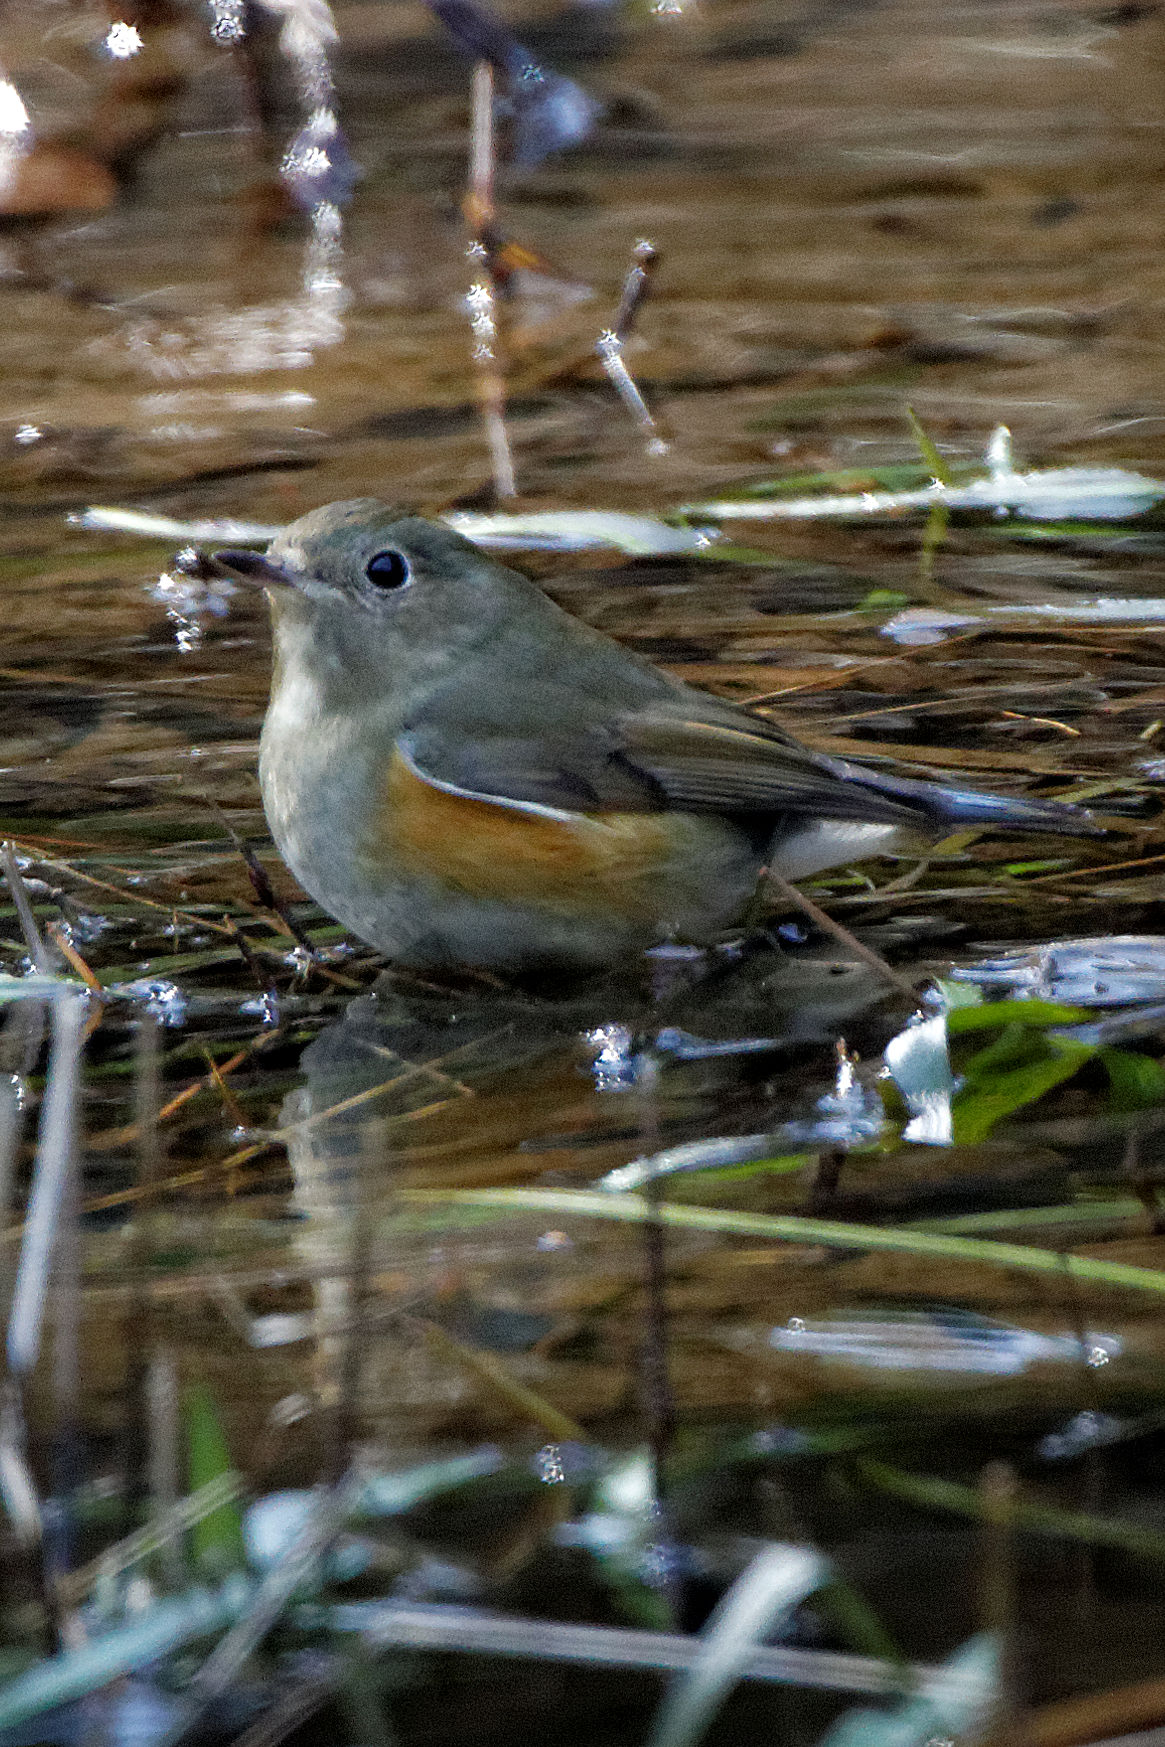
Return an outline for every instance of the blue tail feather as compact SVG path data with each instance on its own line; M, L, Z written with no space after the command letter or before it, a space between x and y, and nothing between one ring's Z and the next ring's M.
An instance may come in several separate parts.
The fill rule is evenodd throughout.
M889 774L846 763L848 776L862 785L913 805L935 824L992 826L998 829L1028 830L1073 835L1103 835L1088 810L1066 802L1000 794Z

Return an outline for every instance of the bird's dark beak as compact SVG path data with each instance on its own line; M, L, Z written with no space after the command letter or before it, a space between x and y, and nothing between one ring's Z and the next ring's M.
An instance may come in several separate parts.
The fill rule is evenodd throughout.
M219 567L232 578L260 588L294 586L294 579L288 572L265 556L245 549L225 549L210 555L210 562Z

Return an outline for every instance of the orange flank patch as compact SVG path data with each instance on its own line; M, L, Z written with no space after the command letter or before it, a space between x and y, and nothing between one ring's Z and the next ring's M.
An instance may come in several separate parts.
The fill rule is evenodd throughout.
M400 871L434 878L472 896L500 901L533 902L648 918L656 914L661 904L660 877L681 872L685 848L690 856L697 846L684 843L694 822L681 815L610 813L555 819L508 806L447 793L423 781L398 754L391 764L386 786L386 806L378 821L384 847Z

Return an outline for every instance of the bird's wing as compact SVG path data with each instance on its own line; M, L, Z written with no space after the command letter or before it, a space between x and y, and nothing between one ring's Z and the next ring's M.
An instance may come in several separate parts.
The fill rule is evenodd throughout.
M850 768L799 746L774 726L715 699L681 689L618 713L569 690L535 683L525 686L503 726L486 700L457 687L433 698L406 724L398 745L415 774L450 792L512 806L566 812L657 812L668 809L707 814L794 814L874 822L918 822L920 809L865 787Z

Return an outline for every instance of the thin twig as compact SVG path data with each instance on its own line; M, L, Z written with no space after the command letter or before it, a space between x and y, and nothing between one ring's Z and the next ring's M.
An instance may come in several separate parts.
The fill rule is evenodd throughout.
M555 1441L587 1443L586 1429L514 1375L500 1357L482 1349L468 1346L431 1319L402 1312L397 1314L402 1326L419 1335L442 1359L453 1362L486 1385L492 1396L505 1402L512 1411L540 1427Z
M62 1603L79 1607L92 1589L102 1582L129 1572L173 1541L181 1548L182 1539L191 1528L213 1513L238 1501L244 1494L244 1478L233 1469L216 1474L201 1487L177 1500L171 1512L165 1517L156 1517L105 1549L86 1564L71 1571L59 1586Z
M649 242L642 240L635 245L632 266L625 280L621 297L612 325L600 333L595 349L606 374L643 435L650 455L661 456L669 454L671 444L662 435L656 422L628 369L623 355L626 341L630 337L636 317L650 287L652 277L659 258L657 252Z
M19 1390L14 1379L6 1379L0 1386L0 1497L10 1530L18 1545L31 1549L38 1545L42 1535L42 1509L33 1472L27 1458L27 1439Z
M360 1632L368 1645L382 1652L392 1648L428 1651L452 1650L468 1654L518 1657L528 1662L580 1664L592 1673L599 1668L650 1669L680 1675L703 1661L707 1647L699 1635L516 1617L481 1608L443 1603L415 1603L394 1598L386 1601L342 1602L316 1614L336 1633ZM741 1680L777 1682L805 1690L892 1695L901 1692L903 1682L944 1702L983 1695L986 1682L965 1669L915 1664L900 1665L881 1657L779 1646L756 1645L739 1673Z
M219 1086L228 1074L232 1073L253 1053L265 1049L281 1037L281 1033L273 1031L259 1034L247 1046L236 1051L225 1061L214 1066L213 1070L186 1085L156 1112L157 1123L167 1121L199 1093ZM136 1141L140 1133L140 1124L135 1121L119 1128L104 1130L88 1137L87 1146L90 1152L115 1151Z
M280 923L283 931L314 960L315 949L308 935L291 915L288 909L275 892L265 868L261 864L253 846L237 832L222 808L212 797L206 797L208 804L244 862L250 883L261 908Z
M505 419L505 383L498 350L498 287L489 240L494 218L493 70L488 62L482 60L475 66L472 88L472 129L469 186L463 207L472 232L467 254L477 270L466 299L473 339L473 358L477 371L480 408L490 457L495 495L500 501L516 496L515 474Z
M135 908L143 908L164 914L169 922L178 919L194 928L231 937L232 930L210 917L187 911L165 902L150 898L87 873L69 862L44 855L33 841L26 843L14 841L11 847L15 850L28 852L38 864L75 879L94 889L105 893Z
M911 983L897 972L878 954L863 943L842 924L831 917L795 886L770 867L763 872L761 881L798 909L818 926L830 934L913 1003L917 1003L917 992Z
M8 1329L8 1360L12 1371L27 1376L37 1361L51 1263L76 1155L75 1134L81 1053L87 1004L86 997L71 994L61 996L53 1002L52 1046L31 1192Z
M348 1303L349 1323L343 1335L338 1357L335 1399L335 1438L328 1481L339 1486L345 1470L353 1464L359 1437L368 1327L368 1311L373 1261L376 1195L373 1187L384 1180L388 1149L386 1126L375 1118L363 1122L356 1157L356 1176L351 1200L347 1263L343 1288Z
M13 844L6 840L0 848L0 859L28 951L36 970L41 974L52 975L59 969L59 962L47 944L36 920L22 874L17 863Z
M273 981L259 961L248 938L242 932L229 915L224 915L223 922L230 930L231 936L248 971L265 996L268 1003L274 1005L278 1003L278 992Z
M50 1392L53 1411L49 1466L53 1508L45 1513L42 1554L45 1597L59 1643L65 1650L77 1647L84 1636L75 1615L57 1600L57 1584L73 1563L74 1502L79 1476L79 1392L80 1246L76 1130L88 997L70 991L55 998L52 1007L51 1040L31 1194L9 1319L7 1342L8 1365L15 1379L27 1381L40 1355L44 1317L51 1280L54 1302Z
M1017 1622L1014 1565L1018 1491L1015 1473L1008 1463L996 1460L985 1467L980 1478L979 1491L983 1514L980 1595L984 1631L996 1637L1000 1644L1000 1687L993 1718L994 1726L1014 1730L1020 1722L1014 1676L1015 1632ZM1022 1747L1017 1734L1015 1747Z
M660 258L658 252L650 242L641 238L633 250L632 265L625 280L619 305L612 326L613 333L620 343L625 343L632 333L640 309L650 289Z
M65 924L53 922L48 924L46 932L48 938L90 990L96 994L101 994L101 985L95 974L77 950L68 937Z
M10 1217L16 1168L23 1130L22 1078L6 1061L0 1059L0 1227L7 1227ZM10 1302L12 1282L7 1262L0 1260L0 1302ZM4 1026L3 1040L7 1043L15 1028L11 1015ZM15 1009L16 1019L20 1019L19 1009Z
M658 1556L654 1562L659 1590L673 1621L683 1618L680 1563L676 1555L667 1487L669 1462L675 1433L676 1411L669 1364L669 1325L667 1309L667 1235L658 1213L663 1191L660 1178L650 1178L644 1190L650 1213L643 1226L643 1261L646 1310L643 1335L639 1347L640 1388L652 1463L652 1488ZM652 1156L660 1150L659 1109L659 1065L653 1054L648 1051L636 1087L640 1116L640 1129L646 1152Z
M149 1429L148 1450L150 1525L158 1539L159 1563L166 1589L174 1595L182 1590L184 1576L183 1548L178 1538L165 1532L166 1525L175 1520L180 1496L179 1473L179 1397L177 1372L173 1353L168 1346L158 1344L151 1353L146 1372L146 1395Z
M134 1477L136 1493L144 1492L150 1525L168 1522L176 1508L179 1494L178 1388L173 1352L158 1339L150 1270L159 1246L160 1185L165 1171L165 1142L160 1130L161 1074L160 1026L157 1017L147 1010L138 1015L135 1043L135 1107L140 1186L143 1191L143 1206L133 1234L139 1285L132 1302L127 1337L139 1425L144 1423L145 1435L138 1440ZM182 1588L181 1546L161 1533L159 1566L166 1589L175 1594Z
M228 1084L223 1073L208 1050L204 1050L203 1054L208 1066L208 1075L220 1097L226 1117L235 1131L243 1131L248 1126L245 1114L234 1091Z
M224 1159L167 1177L158 1187L169 1193L235 1170L242 1164L282 1143L300 1127L314 1126L314 1116L285 1129L267 1131L261 1140L241 1148ZM93 1213L131 1204L141 1199L144 1192L139 1184L86 1200L84 1212ZM415 1124L458 1101L455 1095L393 1115L389 1120L395 1124ZM365 1101L366 1094L359 1094L319 1114L320 1120L338 1114ZM13 1226L0 1234L0 1239L13 1239L21 1234L21 1226ZM387 1082L372 1090L376 1095L386 1090L395 1082ZM282 1034L272 1032L265 1041L273 1041Z

